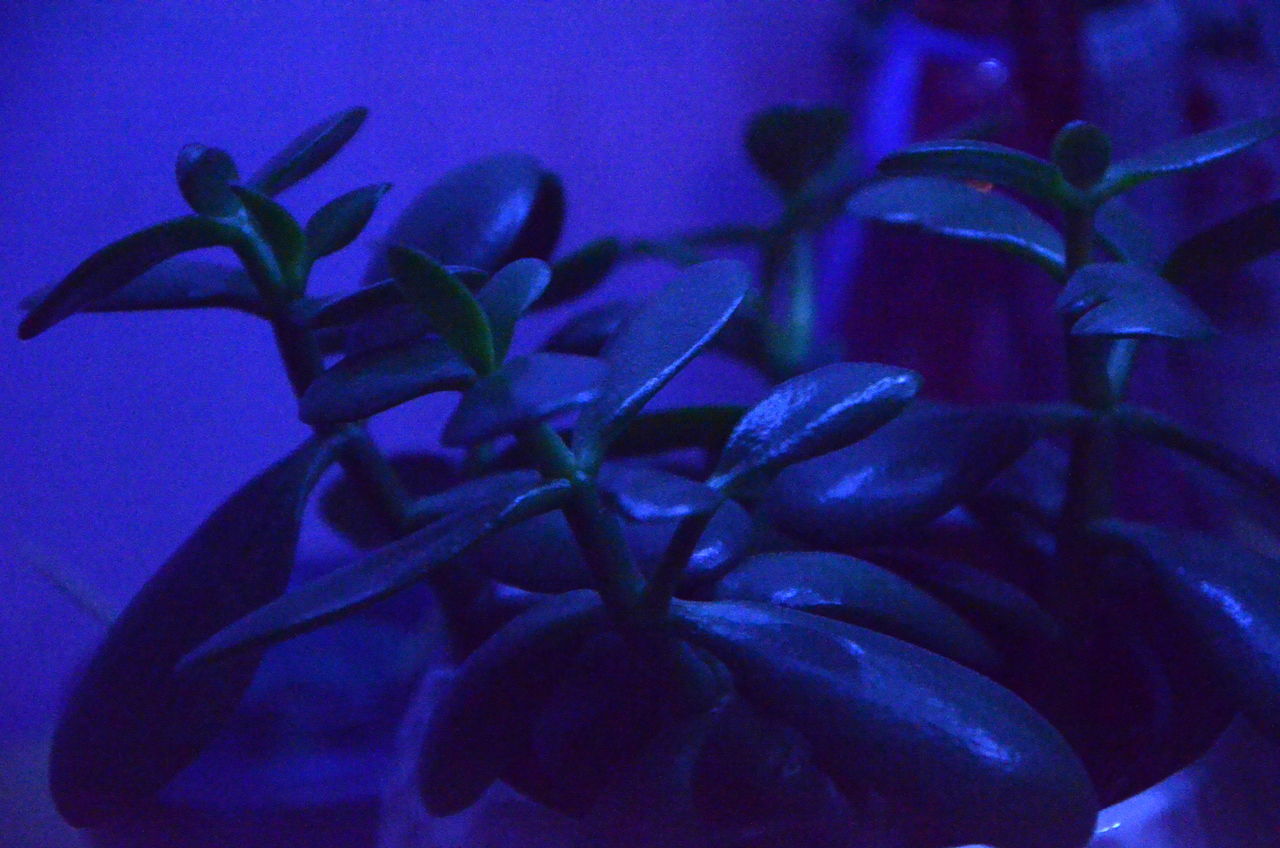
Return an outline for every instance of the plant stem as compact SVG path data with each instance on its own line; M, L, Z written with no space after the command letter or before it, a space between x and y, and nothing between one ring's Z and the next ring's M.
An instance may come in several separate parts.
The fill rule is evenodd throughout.
M684 518L678 525L658 567L647 588L642 602L643 614L652 621L664 617L680 581L702 536L714 515L714 510Z

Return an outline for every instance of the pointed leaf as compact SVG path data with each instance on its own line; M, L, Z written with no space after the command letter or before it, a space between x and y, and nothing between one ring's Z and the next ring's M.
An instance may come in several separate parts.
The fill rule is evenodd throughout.
M550 283L537 308L548 308L580 297L600 285L616 266L622 256L622 247L617 238L607 237L592 241L553 263Z
M1016 191L1053 205L1060 205L1065 194L1061 175L1051 163L1016 149L988 142L964 139L940 139L911 145L884 158L877 167L878 173L890 177L942 177L993 184Z
M176 166L176 174L180 190L188 205L198 214L219 218L234 216L241 208L240 202L231 189L231 184L238 182L239 176L235 163L225 151L200 144L188 144L181 149Z
M198 671L209 664L292 638L330 623L419 582L466 550L469 546L503 526L558 507L571 487L563 480L537 485L508 499L484 502L472 509L449 516L368 555L351 565L334 571L301 586L222 629L183 658L181 668Z
M79 312L96 313L207 308L229 308L255 315L265 315L266 307L248 276L243 270L211 262L176 258L161 263L105 297L83 305ZM20 307L28 311L52 292L50 288L22 300Z
M311 383L299 402L299 414L305 423L316 425L342 423L364 419L418 397L435 392L464 390L476 380L475 373L440 338L432 337L413 343L391 348L383 348L348 357L326 371Z
M587 467L597 465L606 446L615 439L641 407L716 335L745 297L749 276L746 268L739 263L721 260L690 267L643 306L608 345L603 355L610 367L598 399L584 409L575 428L572 448Z
M973 671L916 646L856 626L780 608L740 602L697 603L676 600L671 611L683 636L716 654L732 671L738 692L763 713L796 729L810 741L819 765L846 791L867 786L912 809L916 823L929 832L929 844L985 843L1008 848L1079 848L1090 841L1097 813L1097 801L1083 766L1056 729L1015 695Z
M255 228L270 247L287 275L296 275L303 261L306 249L306 239L301 227L291 213L268 196L241 186L232 186L232 190L248 210L255 224ZM293 285L297 285L299 280L288 280Z
M850 126L850 115L846 110L833 107L782 106L767 110L753 117L746 131L746 148L757 169L785 193L792 193L831 162L845 142Z
M187 675L175 675L175 666L184 654L227 625L283 594L292 569L306 497L330 459L332 444L313 439L250 481L214 512L143 587L119 617L76 682L55 732L50 764L52 793L61 815L76 827L95 826L126 814L157 791L200 753L230 716L253 677L260 655L243 656L233 663Z
M1225 275L1236 269L1280 250L1280 199L1252 208L1229 218L1189 238L1177 246L1165 263L1161 273L1176 284L1211 275Z
M834 363L786 381L744 415L732 433L707 484L717 489L731 489L749 475L764 477L787 465L823 454L859 440L898 414L917 393L921 381L916 373L903 369L868 363Z
M958 240L985 244L1035 262L1053 275L1061 276L1065 265L1063 240L1054 228L1019 203L1005 196L980 190L960 182L932 177L903 177L875 182L854 194L847 207L850 213L889 224L922 230Z
M161 262L188 251L215 246L233 246L239 237L234 230L211 219L199 216L189 216L165 222L132 234L102 249L77 266L71 273L34 304L19 326L19 338L29 339L41 333L78 311L113 294Z
M611 507L633 521L669 521L709 512L718 508L724 497L712 488L684 477L656 468L645 466L605 464L598 475L598 483L602 493Z
M335 114L310 128L269 160L249 182L250 187L268 196L274 196L304 179L324 165L345 146L361 127L368 115L368 110L363 107L355 107Z
M492 333L483 309L468 288L442 266L426 255L410 248L392 247L389 252L394 277L404 296L428 317L436 330L465 361L481 375L491 373L495 364L494 347Z
M496 362L502 362L508 353L517 322L546 289L551 277L551 269L540 259L527 258L516 261L499 270L475 296L485 312L492 330Z
M577 354L587 356L598 356L609 342L638 308L636 304L626 301L617 301L590 308L572 317L553 334L543 346L548 351Z
M749 558L729 572L714 588L714 600L735 600L765 603L844 621L910 642L973 668L989 670L1001 664L996 651L984 637L947 605L890 571L863 560L834 553L766 553Z
M350 245L366 227L381 199L392 186L388 182L364 187L344 194L322 206L307 222L304 229L308 253L313 259L332 254Z
M1208 319L1188 297L1159 275L1140 266L1123 263L1093 263L1082 268L1073 275L1058 297L1055 307L1072 321L1071 330L1072 335L1095 335L1113 337L1153 337L1177 340L1204 339L1214 334Z
M564 354L536 353L514 359L497 372L481 379L464 394L458 406L447 422L442 437L442 443L451 446L468 446L521 430L590 401L597 395L606 369L604 363L597 359Z

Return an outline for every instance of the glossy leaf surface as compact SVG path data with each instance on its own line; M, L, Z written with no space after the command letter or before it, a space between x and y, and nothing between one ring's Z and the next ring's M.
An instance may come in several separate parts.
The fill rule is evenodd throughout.
M238 236L230 228L208 218L188 216L153 226L126 237L102 249L83 262L34 304L19 326L19 338L26 339L34 337L73 314L112 295L149 270L166 260L188 251L215 246L232 246Z
M1073 275L1058 297L1055 307L1072 321L1072 335L1094 335L1114 337L1152 337L1176 340L1205 339L1213 334L1213 328L1204 314L1188 297L1155 272L1128 263L1094 263L1083 267Z
M636 304L624 301L603 304L583 311L573 316L548 339L544 346L549 351L578 354L588 356L597 356L638 308Z
M981 842L1002 848L1082 848L1092 835L1098 804L1080 761L1052 726L1012 693L979 674L921 648L857 626L779 608L739 602L694 603L677 601L672 606L677 625L689 639L711 651L729 666L740 694L765 714L784 722L808 738L820 765L843 788L870 786L910 806L936 846Z
M78 312L96 313L209 308L227 308L262 316L266 308L248 276L243 270L213 262L176 258L159 264L105 297L83 305ZM51 288L23 299L19 306L29 311L51 292Z
M745 297L749 276L745 266L732 261L712 261L691 267L642 306L606 347L603 357L610 367L599 396L582 411L573 435L573 450L589 466L597 464L605 447L617 437L640 408L716 335Z
M367 226L381 199L392 186L388 183L380 183L357 189L342 195L327 203L308 219L304 228L308 253L313 258L323 257L341 250L351 244Z
M795 192L830 162L844 144L849 131L850 116L847 111L833 107L782 106L769 109L753 117L746 131L746 148L757 169L785 193Z
M940 177L994 184L1055 205L1060 202L1063 195L1062 178L1052 163L1007 146L969 139L943 139L910 145L885 157L876 168L880 174L891 177Z
M573 252L562 257L553 264L551 280L546 292L540 301L539 308L547 308L578 298L599 286L616 266L622 255L622 245L616 238L606 237L589 242Z
M269 160L249 182L249 186L268 196L274 196L304 179L324 165L345 146L361 127L368 115L368 110L363 107L355 107L335 114L311 127Z
M598 394L606 369L604 363L597 359L566 354L536 353L511 360L495 373L479 380L464 394L458 406L447 421L442 437L442 443L452 446L469 446L506 434L517 433L529 426L587 403Z
M299 413L304 422L312 425L341 423L363 419L429 393L465 389L476 380L475 372L439 337L430 337L419 341L395 347L378 349L348 357L327 370L311 383L299 402Z
M849 213L889 224L922 230L958 240L985 244L1033 261L1054 275L1061 275L1064 267L1064 248L1061 236L1052 226L1013 199L991 192L985 192L961 182L933 177L903 177L878 181L855 193L848 203Z
M180 191L190 207L198 214L214 217L226 217L234 215L242 206L230 186L240 179L235 163L225 151L199 144L188 144L181 149L176 165L176 175Z
M1222 275L1280 250L1280 199L1247 210L1231 217L1189 238L1177 246L1163 266L1162 275L1175 282L1183 282L1215 274Z
M55 732L50 765L52 792L60 814L77 828L99 825L126 814L157 791L201 752L230 716L253 677L260 655L252 654L225 665L179 676L174 669L184 654L232 622L282 595L293 567L305 499L329 461L330 445L313 439L256 477L220 506L145 584L118 618L76 682Z
M392 247L388 252L394 277L405 297L425 314L442 338L479 374L487 374L494 369L495 357L492 333L483 309L467 287L432 258L411 248Z
M670 472L649 466L606 464L599 473L598 484L607 502L617 511L633 521L668 521L708 512L720 507L723 496L708 486Z
M529 258L515 261L501 269L477 293L476 297L487 317L492 333L496 362L502 362L507 355L518 320L545 291L551 279L551 271L544 261Z
M917 393L921 381L918 375L905 369L869 363L834 363L783 382L768 396L745 413L731 434L707 485L727 490L748 475L766 475L784 466L837 449L860 439L898 414Z

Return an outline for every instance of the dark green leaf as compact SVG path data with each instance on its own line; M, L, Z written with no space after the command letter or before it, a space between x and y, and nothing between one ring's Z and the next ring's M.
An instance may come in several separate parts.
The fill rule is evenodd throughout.
M884 158L877 167L880 174L891 177L941 177L998 185L1054 205L1060 204L1064 195L1060 174L1051 163L1018 150L994 143L964 139L943 139L911 145Z
M295 294L301 295L302 270L306 249L306 239L301 227L291 213L268 196L240 186L232 186L232 190L247 209L254 223L254 228L271 249L285 276L285 282Z
M369 495L367 486L343 468L333 482L322 491L319 497L320 514L325 524L361 550L371 550L392 542L402 534L401 530ZM453 461L440 454L425 452L401 452L391 454L386 458L396 478L409 497L427 496L441 491L457 482L458 474Z
M432 337L404 345L379 349L348 357L326 371L312 382L300 400L298 412L305 423L316 425L341 423L363 419L429 393L466 389L476 378L475 373L440 338Z
M523 750L540 705L568 671L570 663L589 634L605 625L604 611L597 595L587 589L554 597L515 618L466 659L453 682L429 715L417 772L424 805L431 814L446 816L460 811L473 804Z
M625 322L637 309L637 304L625 301L616 301L594 307L573 316L550 337L543 347L549 351L589 356L598 356L611 338L615 335Z
M485 312L492 331L496 362L504 361L510 346L517 322L546 289L551 277L551 270L542 260L529 258L516 261L499 270L477 294L477 299Z
M951 180L931 177L905 177L878 181L855 193L847 205L850 213L889 224L922 230L955 239L985 244L1033 261L1055 276L1061 276L1065 266L1063 239L1054 228L1023 206L1010 198Z
M1180 283L1211 275L1225 275L1236 269L1280 250L1280 199L1252 208L1229 218L1189 238L1177 246L1163 266L1162 273L1168 279Z
M334 253L350 245L366 227L381 199L392 186L388 182L364 187L344 194L322 206L307 222L304 229L308 253L314 259Z
M575 428L572 447L587 467L597 465L605 448L617 437L640 408L716 335L745 297L750 273L740 263L722 260L693 265L639 309L603 351L610 368L598 398L584 409Z
M240 179L234 160L225 151L200 144L188 144L181 149L176 166L176 174L180 191L190 207L198 214L221 218L233 216L240 210L241 204L230 187Z
M1188 297L1158 274L1140 266L1123 263L1094 263L1083 267L1071 277L1057 299L1055 307L1072 322L1072 335L1093 335L1113 337L1152 337L1179 340L1203 339L1212 336L1213 329L1208 319Z
M1178 140L1166 145L1121 161L1113 165L1095 191L1096 197L1105 198L1127 191L1155 177L1201 168L1219 160L1243 151L1280 133L1280 118L1265 118L1242 122Z
M331 443L311 440L252 480L219 507L147 582L116 621L76 683L55 731L50 766L52 791L60 814L76 827L96 826L132 811L193 760L221 729L252 679L260 656L254 653L229 664L184 675L175 674L174 668L185 653L234 621L282 595L292 572L305 499L331 458Z
M480 539L505 525L560 506L570 486L565 480L536 485L505 500L483 502L472 509L450 515L364 557L357 562L324 575L259 608L216 633L182 659L182 668L196 670L246 651L266 647L323 626L419 582L448 563Z
M458 406L447 422L442 437L442 443L451 446L470 446L508 433L517 433L530 426L588 402L597 395L606 369L601 360L565 354L537 353L512 360L495 373L481 379L464 394Z
M268 196L275 196L318 170L348 143L367 118L368 110L363 107L355 107L338 113L313 126L298 137L279 153L272 157L250 181L248 186Z
M698 541L681 581L686 585L703 584L719 578L746 555L754 541L753 523L750 515L736 501L728 500L720 505Z
M1117 260L1152 268L1158 268L1160 264L1155 240L1149 228L1121 198L1115 198L1105 203L1098 209L1095 219L1095 232L1103 248Z
M809 542L837 548L889 536L937 518L980 489L1027 450L1036 434L1032 422L1016 411L997 408L957 408L915 402L901 415L852 446L791 466L780 473L764 498L765 510L782 529Z
M892 572L863 560L838 554L817 552L809 553L778 553L757 555L738 565L715 586L714 600L757 601L852 623L908 641L976 669L991 670L1000 664L999 656L985 638L947 605Z
M473 509L497 501L509 502L518 495L536 487L543 479L536 470L518 470L499 473L464 481L452 487L419 499L414 504L415 512L421 515L442 518L454 513Z
M393 279L389 279L362 287L349 294L335 297L322 303L313 313L307 323L312 329L340 328L353 325L367 319L375 319L390 309L401 307L414 311ZM475 290L488 280L488 275L481 270L462 266L445 266L445 270L457 277L470 289Z
M767 110L753 117L746 131L746 148L757 169L785 193L792 193L831 162L845 142L850 127L850 115L846 110L834 107L781 106Z
M606 464L600 471L598 482L603 495L612 507L633 521L668 521L709 512L720 506L724 497L710 487L661 469L645 466Z
M687 448L718 449L725 441L745 412L745 407L725 404L686 407L642 413L637 416L614 444L610 454L616 456L637 456Z
M188 251L217 246L231 246L237 242L238 234L230 227L202 216L190 216L172 220L137 232L100 250L79 265L65 278L33 305L19 326L19 338L32 338L73 314L113 294L161 262Z
M81 306L79 312L95 313L206 308L229 308L256 315L265 315L266 308L248 276L243 270L211 262L179 259L165 261L145 272L123 287L100 299ZM23 299L21 309L30 310L51 292L51 288Z
M616 266L622 255L622 247L617 238L608 237L595 240L556 261L552 266L552 274L550 284L539 303L539 308L551 307L579 297L599 286Z
M1111 164L1112 146L1110 138L1097 126L1087 122L1077 120L1069 123L1062 128L1054 139L1052 150L1053 161L1069 183L1081 190L1089 190L1102 178Z
M484 375L493 371L495 364L493 336L485 313L475 297L465 285L429 256L411 248L396 246L389 250L393 276L407 299L426 315L443 338L477 373Z
M904 369L869 363L835 363L786 381L742 417L730 437L707 485L721 489L731 489L748 476L766 476L787 465L840 448L863 437L898 414L917 393L921 381L917 374Z
M868 787L911 809L916 823L928 834L928 844L950 845L980 842L1011 848L1079 848L1090 841L1097 813L1097 800L1083 765L1056 730L1017 696L973 671L916 646L856 626L777 607L735 602L697 603L675 601L672 610L678 627L690 640L717 655L733 672L736 688L749 703L807 736L819 765L846 791Z

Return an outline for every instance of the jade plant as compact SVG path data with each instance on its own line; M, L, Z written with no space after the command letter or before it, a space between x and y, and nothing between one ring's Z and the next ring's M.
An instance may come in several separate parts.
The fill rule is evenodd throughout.
M275 197L325 164L359 129L366 111L350 109L314 127L247 180L225 151L193 144L180 151L176 181L191 211L103 248L27 304L19 335L30 339L77 312L231 307L270 323L309 438L229 497L143 586L76 680L52 743L51 793L67 822L89 828L127 816L194 760L231 717L265 650L425 582L443 608L457 671L429 714L417 772L423 806L438 817L467 810L498 780L575 822L578 844L723 846L896 844L918 848L979 842L1005 848L1078 848L1089 842L1099 808L1149 787L1200 755L1238 712L1280 734L1280 581L1275 560L1222 539L1126 521L1114 498L1118 456L1133 439L1159 443L1228 477L1265 505L1280 503L1280 481L1266 468L1124 399L1141 344L1191 342L1213 332L1179 282L1280 248L1272 207L1245 212L1159 256L1120 195L1155 177L1197 169L1280 133L1280 120L1261 120L1207 133L1115 162L1105 133L1082 121L1063 128L1047 160L987 142L946 138L890 155L870 180L857 176L843 142L849 119L837 110L786 107L756 117L747 135L749 154L784 202L778 222L630 243L604 238L553 260L565 208L561 183L530 156L500 155L454 170L419 196L391 228L362 285L337 298L307 295L313 264L354 242L389 187L373 184L333 199L301 223ZM1070 396L1057 404L953 405L922 399L919 375L887 364L843 362L815 332L812 238L845 213L988 245L1030 260L1059 283ZM716 344L777 381L757 404L650 408L649 401L693 358ZM437 391L461 393L443 428L444 472L425 480L410 457L388 457L366 431L367 418ZM573 302L638 256L673 260L665 284L643 303L580 310L538 349L517 351L512 335L527 313ZM290 589L304 505L331 464L342 474L325 498L327 516L366 551L336 570ZM236 267L174 258L210 246L231 249ZM755 265L703 255L725 244L758 248Z

